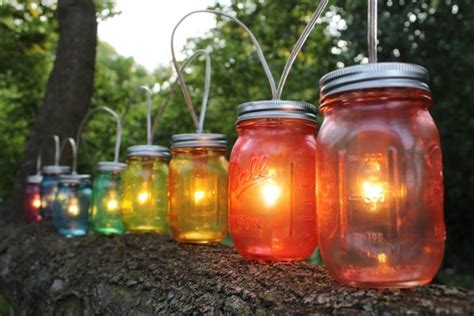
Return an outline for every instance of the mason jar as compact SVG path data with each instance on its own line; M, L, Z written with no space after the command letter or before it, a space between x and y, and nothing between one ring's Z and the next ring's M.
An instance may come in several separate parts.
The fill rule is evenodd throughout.
M168 165L171 155L169 149L165 147L153 145L136 145L128 148L126 167L123 174L122 181L122 197L121 204L122 220L127 231L134 232L143 232L164 233L168 232L167 216L168 210Z
M43 218L47 218L50 219L52 215L53 206L58 187L58 176L63 175L70 173L70 166L49 165L42 167L41 171L43 178L40 186L41 204L40 212Z
M29 224L35 223L41 221L42 218L40 213L41 203L40 187L42 179L42 176L39 174L33 175L27 177L25 193L24 198L24 218L26 223Z
M88 223L88 218L92 192L90 182L90 175L85 175L72 174L70 175L63 175L58 178L58 187L55 200L53 206L53 212L52 216L54 225L58 232L60 234L66 237L74 237L83 236L87 234L89 226Z
M94 233L107 235L112 234L121 234L125 232L125 228L122 221L120 206L121 200L120 196L121 190L122 173L126 166L124 163L112 162L105 162L99 162L97 167L98 171L92 185L92 203L90 215L90 225L91 229Z
M440 266L445 248L445 229L443 215L443 187L442 158L438 130L428 110L431 105L431 95L428 85L428 71L421 66L399 63L381 63L352 66L331 72L321 79L321 101L320 110L325 118L317 139L316 172L319 239L322 258L330 274L338 281L360 287L387 288L401 288L430 283Z
M225 156L227 147L225 135L219 134L199 134L180 134L172 136L172 158L170 162L169 187L169 200L170 204L168 217L171 230L174 237L178 242L199 243L216 243L222 241L227 236L227 175L228 163Z
M317 128L316 119L316 109L314 105L302 102L279 100L247 102L238 107L237 129L239 136L232 150L229 169L229 230L236 249L246 259L277 261L292 261L306 259L311 255L317 245L315 190L315 152Z

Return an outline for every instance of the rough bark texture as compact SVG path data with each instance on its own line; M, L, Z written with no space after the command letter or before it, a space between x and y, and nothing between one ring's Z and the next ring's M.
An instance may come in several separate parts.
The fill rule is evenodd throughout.
M0 291L10 302L19 314L137 314L176 313L197 314L206 313L267 314L271 313L288 314L328 313L365 315L376 314L474 314L474 292L463 289L434 285L409 290L389 291L364 290L344 286L333 281L323 268L307 263L285 264L262 264L244 261L232 248L221 245L186 245L178 244L166 236L149 235L97 236L69 239L58 236L50 225L43 224L28 226L0 226Z
M80 121L89 108L93 91L93 85L95 64L97 25L93 0L59 0L58 5L59 33L59 39L54 66L49 78L43 104L26 143L24 156L16 175L16 179L10 199L2 209L0 218L7 221L19 221L22 217L22 213L9 212L10 209L22 210L24 182L27 175L34 173L37 153L42 140L55 133L63 137L75 136Z

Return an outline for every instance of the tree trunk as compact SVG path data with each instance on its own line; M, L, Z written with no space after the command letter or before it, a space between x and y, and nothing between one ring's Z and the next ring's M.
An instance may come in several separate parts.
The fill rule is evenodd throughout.
M26 175L34 173L36 157L42 140L55 133L63 137L75 136L80 121L89 108L93 91L97 30L95 8L92 0L58 0L59 38L55 62L47 84L43 105L31 130L26 144L23 159L17 172L16 179L10 198L1 210L0 217L5 221L20 221L22 217L22 212L8 212L12 210L23 210L22 202Z
M329 313L362 315L367 314L461 314L466 315L474 313L474 292L464 289L434 285L407 290L380 291L360 289L344 286L332 280L324 268L304 262L291 264L262 264L244 261L232 248L221 245L185 245L174 242L170 237L147 234L133 234L110 237L97 235L71 239L58 236L48 222L36 225L0 227L0 291L13 306L18 314L63 314L67 315L84 314L118 315L127 314L200 314L204 313L265 314L300 314Z

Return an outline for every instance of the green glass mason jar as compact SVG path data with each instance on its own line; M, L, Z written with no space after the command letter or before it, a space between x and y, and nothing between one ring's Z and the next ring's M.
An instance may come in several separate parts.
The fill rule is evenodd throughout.
M168 163L171 157L169 149L165 147L153 145L138 145L127 148L127 165L123 174L122 183L121 207L122 219L126 229L131 232L146 232L163 233L168 232L167 214L168 210Z
M124 163L112 162L104 162L106 161L98 163L98 173L93 182L93 188L92 205L90 215L90 228L94 233L107 235L114 234L122 234L126 231L121 218L120 202L121 182L122 173L126 166Z

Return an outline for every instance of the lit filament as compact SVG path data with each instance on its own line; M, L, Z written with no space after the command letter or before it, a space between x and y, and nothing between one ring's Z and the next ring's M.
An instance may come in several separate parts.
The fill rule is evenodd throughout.
M118 202L117 200L112 198L113 199L110 199L107 203L107 209L110 211L114 211L118 209Z
M371 204L371 206L370 210L374 211L377 207L377 203L386 201L385 200L385 195L383 187L383 185L379 183L365 182L364 182L362 187L363 191L364 202L367 203Z
M387 262L387 258L386 254L382 253L381 253L377 255L377 259L380 264L385 264Z
M204 200L205 196L205 192L201 190L199 190L194 192L194 202L196 203L200 203Z
M41 207L42 203L40 198L36 197L35 197L32 202L32 207L36 209L39 209Z
M68 211L69 215L73 216L77 216L79 213L79 208L77 199L73 198L70 203L68 209Z
M147 191L143 191L139 193L137 197L138 201L138 203L142 205L146 203L149 199L150 197L150 193Z
M271 183L267 183L261 187L261 193L264 201L267 206L272 206L276 204L281 195L281 189L277 186Z

